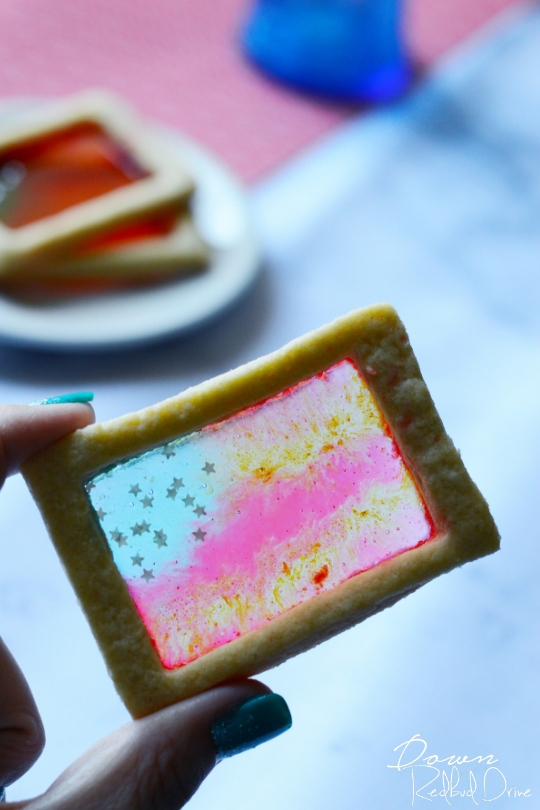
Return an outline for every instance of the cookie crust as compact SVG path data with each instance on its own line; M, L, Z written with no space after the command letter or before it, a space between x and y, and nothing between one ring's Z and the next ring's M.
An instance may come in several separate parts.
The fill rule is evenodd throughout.
M13 147L32 143L42 137L65 131L79 124L96 124L123 146L148 175L129 184L112 190L51 215L17 228L11 228L0 222L0 279L15 278L19 268L59 256L70 254L80 242L110 229L114 226L130 222L144 214L165 211L186 201L193 192L193 182L173 154L155 145L145 126L123 100L101 90L90 90L71 97L45 104L20 116L11 124L5 124L0 135L0 155Z
M151 237L99 251L88 252L83 255L54 261L44 265L35 263L31 266L17 269L16 284L32 281L116 279L136 280L140 278L149 279L155 276L160 277L187 275L204 270L210 260L210 250L198 234L190 214L186 213L179 217L172 231L168 235ZM10 281L15 282L15 276L10 276Z
M257 674L313 646L390 605L438 575L499 549L499 535L484 499L469 476L436 411L411 348L405 329L392 307L382 304L355 311L294 341L278 351L190 389L153 407L80 430L40 453L24 465L23 472L99 644L119 693L133 717L139 717L209 688L223 680ZM324 370L347 357L355 362L381 411L434 521L436 538L384 562L291 609L263 627L246 634L174 671L164 669L92 514L82 484L105 467L192 432L264 400Z

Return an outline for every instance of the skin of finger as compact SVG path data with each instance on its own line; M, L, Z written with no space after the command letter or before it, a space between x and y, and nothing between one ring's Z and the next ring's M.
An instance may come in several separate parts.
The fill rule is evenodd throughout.
M0 487L8 475L16 473L22 463L40 450L62 437L93 422L95 418L92 407L86 404L36 406L22 405L0 405Z
M148 810L179 810L191 797L216 763L216 753L211 734L213 721L234 706L252 697L271 692L266 686L255 680L244 680L226 684L124 726L95 745L65 771L46 793L36 799L23 803L6 804L6 809L24 807L28 810Z
M20 669L4 644L0 640L0 785L9 785L23 774L38 758L43 748L45 737L42 723L29 687ZM35 407L24 405L0 405L0 486L8 474L16 472L20 464L36 452L64 435L95 420L93 410L85 405L65 406Z
M0 785L9 785L25 773L37 759L42 752L45 741L44 729L35 703L29 687L20 669L4 643L0 641Z

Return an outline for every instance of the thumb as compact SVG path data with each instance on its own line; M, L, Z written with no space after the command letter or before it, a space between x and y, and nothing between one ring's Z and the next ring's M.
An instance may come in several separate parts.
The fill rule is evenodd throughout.
M239 681L218 687L127 725L98 743L71 766L64 773L43 796L25 805L26 810L102 810L178 810L187 802L219 759L246 750L272 738L290 727L291 717L285 701L257 681Z
M43 448L65 435L94 421L94 412L89 404L56 404L44 406L16 405L0 405L0 488L7 476L17 471L22 463Z

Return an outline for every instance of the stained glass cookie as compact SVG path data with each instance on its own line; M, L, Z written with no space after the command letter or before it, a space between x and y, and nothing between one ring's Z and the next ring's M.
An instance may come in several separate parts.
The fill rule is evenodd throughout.
M43 264L36 262L20 269L1 284L3 291L27 293L33 289L49 290L76 289L79 284L107 281L113 285L117 282L157 281L203 271L207 267L211 251L199 234L188 211L170 213L117 228L94 239L70 257L64 257Z
M438 575L498 549L498 533L485 502L469 476L436 411L399 318L390 306L377 305L348 315L287 345L282 349L145 410L85 428L35 456L23 471L104 655L118 691L132 715L138 717L232 677L253 675L309 648L390 605Z
M157 223L154 235L149 227L145 229L145 223L124 229L121 233L112 234L101 240L97 240L78 256L50 265L40 273L40 278L125 278L175 276L202 270L208 265L209 249L199 234L188 211L172 217L166 217L160 233Z
M0 133L0 279L15 276L20 268L72 253L81 242L149 215L164 213L186 201L193 191L193 184L184 168L173 154L157 145L135 114L122 100L102 91L88 91L75 96L41 105L5 122Z

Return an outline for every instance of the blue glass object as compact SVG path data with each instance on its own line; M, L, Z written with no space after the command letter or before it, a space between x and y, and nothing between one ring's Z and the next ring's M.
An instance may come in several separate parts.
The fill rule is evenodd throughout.
M375 102L389 101L403 93L411 81L411 64L406 54L401 35L401 0L256 0L242 34L243 45L248 56L261 68L275 78L301 90L344 101Z

